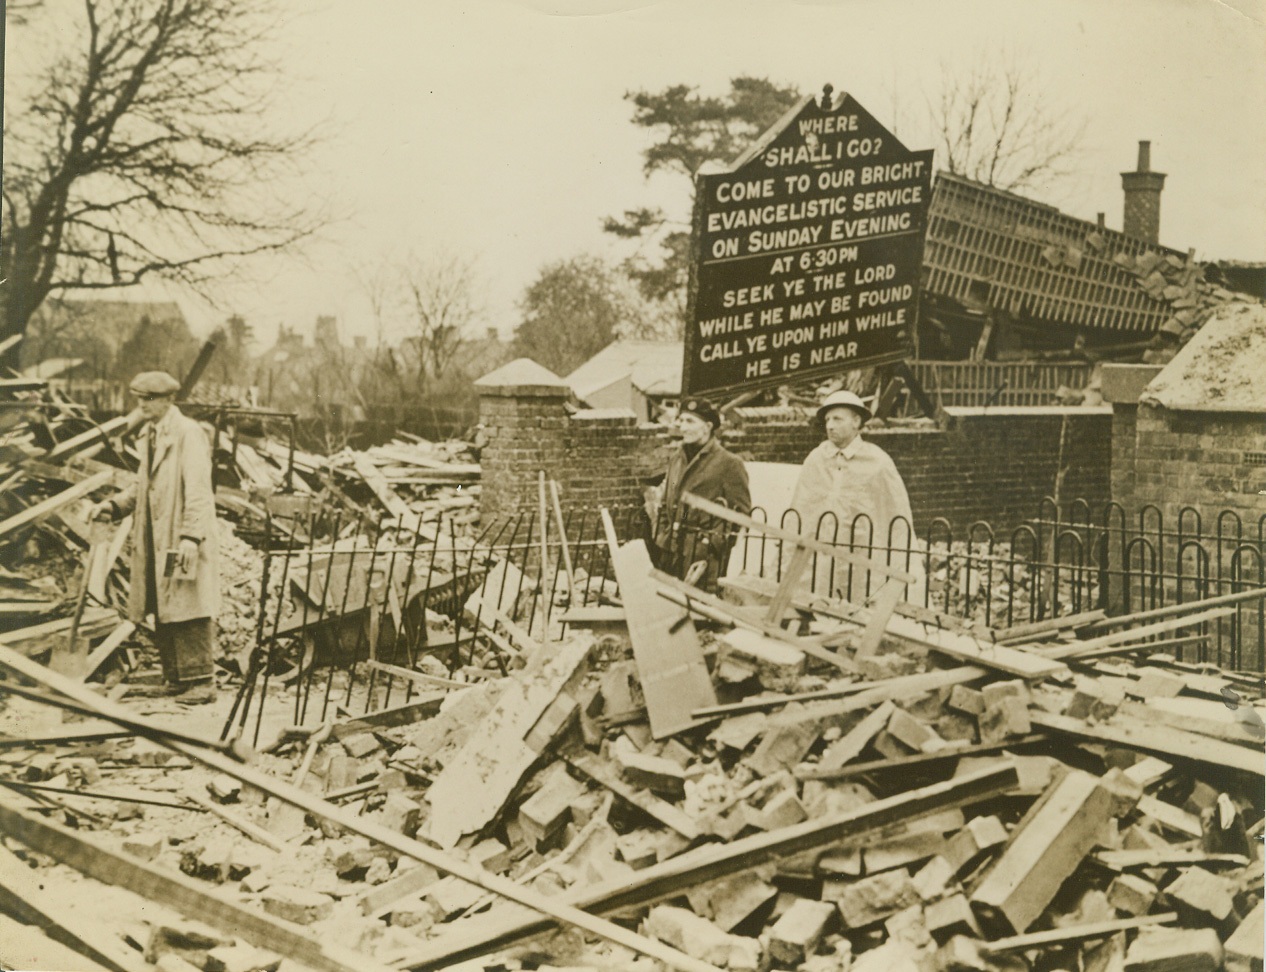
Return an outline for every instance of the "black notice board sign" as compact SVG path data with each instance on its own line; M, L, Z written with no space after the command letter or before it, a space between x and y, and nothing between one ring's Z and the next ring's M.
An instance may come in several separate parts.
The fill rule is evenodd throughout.
M921 260L931 191L932 151L909 151L849 95L827 107L809 98L790 111L725 172L697 175L683 394L706 394L725 389L748 389L908 358L918 305Z

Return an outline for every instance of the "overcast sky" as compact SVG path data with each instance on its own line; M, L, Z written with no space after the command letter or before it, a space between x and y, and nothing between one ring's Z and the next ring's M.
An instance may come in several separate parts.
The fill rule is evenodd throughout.
M626 91L685 83L719 95L734 76L748 73L816 93L826 81L851 94L913 149L932 147L919 116L945 71L964 72L981 59L1012 56L1030 68L1051 104L1087 120L1074 177L1026 193L1087 220L1104 210L1110 227L1121 223L1120 171L1134 168L1138 139L1151 139L1153 169L1169 173L1162 204L1161 242L1208 258L1266 259L1266 0L764 0L669 0L653 3L607 0L283 0L293 10L280 43L289 78L286 107L298 120L322 121L327 136L311 158L302 191L331 202L341 217L302 261L278 261L257 267L259 280L225 287L221 296L270 342L279 322L309 330L317 314L337 314L345 335L370 332L368 309L350 268L406 252L452 252L478 261L489 324L508 334L517 322L516 302L543 263L583 253L622 254L600 230L602 218L636 205L659 204L684 215L688 188L679 176L644 180L640 167L648 136L631 125ZM223 319L223 311L180 296L195 329L204 330Z

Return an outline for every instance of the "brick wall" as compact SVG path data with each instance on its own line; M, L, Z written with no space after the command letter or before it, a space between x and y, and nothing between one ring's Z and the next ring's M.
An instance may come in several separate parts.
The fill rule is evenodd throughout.
M865 435L891 454L910 491L917 531L924 534L933 518L946 518L958 537L976 520L988 520L997 530L1008 531L1036 513L1040 500L1053 492L1062 426L1067 422L1063 461L1069 468L1061 493L1065 501L1081 496L1098 508L1108 501L1113 419L1107 410L1018 409L955 410L953 426L945 432L931 427L868 428ZM598 410L568 413L566 389L526 388L483 389L480 415L489 442L482 453L482 508L486 518L537 507L537 472L542 469L559 482L564 504L571 508L622 507L641 502L640 479L663 469L667 432L657 425L638 425L630 411ZM726 446L751 461L800 463L823 435L807 410L795 408L735 408L723 435Z
M1000 531L1008 531L1036 514L1039 502L1053 492L1058 469L1061 429L1067 421L1063 463L1068 469L1062 486L1061 499L1085 498L1097 509L1108 501L1113 419L1107 409L1014 408L1010 409L952 409L952 426L944 431L929 427L868 427L863 435L890 454L902 475L910 495L916 530L922 536L934 518L947 519L957 537L973 522L984 519ZM727 436L727 446L751 460L799 463L824 435L805 410L782 408L734 409L734 434Z
M1178 412L1146 404L1133 406L1115 405L1114 439L1120 442L1113 455L1113 496L1128 509L1154 504L1161 510L1166 524L1176 526L1179 510L1188 505L1199 511L1206 532L1213 532L1220 510L1232 510L1239 514L1247 532L1256 535L1258 521L1266 511L1266 437L1266 423L1260 415Z
M524 510L536 511L539 504L538 472L542 470L559 484L560 500L566 509L622 508L642 503L640 480L663 466L667 431L658 425L639 425L631 411L620 409L569 411L567 388L501 386L481 390L480 416L487 442L481 453L481 511L490 519Z

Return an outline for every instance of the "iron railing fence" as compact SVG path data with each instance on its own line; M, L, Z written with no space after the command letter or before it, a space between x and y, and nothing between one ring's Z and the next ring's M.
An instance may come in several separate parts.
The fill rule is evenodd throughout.
M572 509L563 517L563 545L556 521L548 517L543 553L539 514L529 510L462 531L451 521L383 531L371 518L334 509L312 509L301 529L274 531L271 522L263 535L288 538L267 551L260 579L254 657L225 729L259 730L271 684L282 679L294 723L372 712L415 701L427 680L400 674L430 653L474 677L476 636L493 628L503 640L513 625L540 639L566 607L612 603L617 590L600 512ZM1047 499L1032 520L1001 536L983 520L957 535L948 520L936 519L917 540L904 520L895 520L881 538L864 516L841 528L829 514L814 525L813 537L917 575L905 598L912 603L998 629L1098 608L1117 615L1266 586L1266 515L1251 524L1227 509L1208 522L1194 508L1184 507L1169 524L1160 509L1151 505L1131 513L1115 503L1095 512L1081 500L1061 507ZM1234 615L1191 628L1206 637L1198 646L1173 649L1179 660L1217 663L1224 668L1266 670L1266 602L1257 599L1236 607ZM806 590L863 604L884 578L863 568L816 555L803 580ZM779 581L791 552L783 542L758 531L739 531L729 556L728 572ZM640 506L612 511L617 533L624 539L646 537L647 520ZM800 516L793 509L780 516L777 526L801 534ZM679 568L693 559L687 551L677 558ZM326 538L300 543L295 537Z
M1193 507L1181 507L1167 523L1164 511L1152 504L1131 512L1114 502L1095 510L1083 499L1061 506L1047 498L1031 519L1003 535L981 520L957 534L948 520L936 518L914 543L906 520L895 520L886 535L878 538L868 518L861 515L845 527L826 513L811 532L817 539L915 573L919 579L907 590L907 601L997 629L1098 608L1117 616L1266 586L1266 516L1247 522L1236 510L1220 510L1211 519ZM1177 659L1213 663L1229 669L1266 670L1266 599L1237 606L1235 613L1200 630L1209 637L1195 649L1176 648ZM815 555L807 575L811 592L863 602L882 579L854 567L836 567L828 557ZM780 580L787 553L781 542L758 535L741 536L733 558L743 572ZM796 533L803 532L798 512L789 509L777 524Z

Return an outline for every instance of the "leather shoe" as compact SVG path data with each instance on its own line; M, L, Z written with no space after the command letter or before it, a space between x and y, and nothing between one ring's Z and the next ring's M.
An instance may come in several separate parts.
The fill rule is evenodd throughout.
M174 702L184 705L202 705L214 702L216 697L215 687L209 683L194 683L175 696Z

